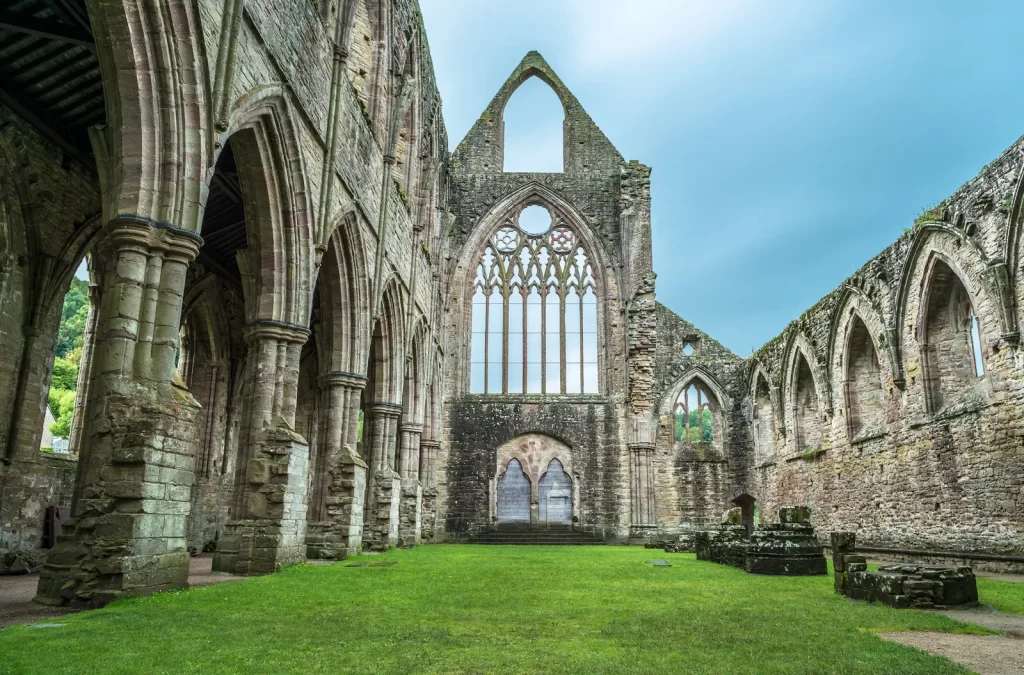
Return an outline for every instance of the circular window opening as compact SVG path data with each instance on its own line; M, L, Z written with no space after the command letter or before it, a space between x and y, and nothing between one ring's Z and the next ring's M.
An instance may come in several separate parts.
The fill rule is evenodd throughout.
M520 229L525 233L529 235L540 235L546 233L550 228L552 224L552 219L548 210L542 206L538 205L531 205L523 209L519 214L518 223Z

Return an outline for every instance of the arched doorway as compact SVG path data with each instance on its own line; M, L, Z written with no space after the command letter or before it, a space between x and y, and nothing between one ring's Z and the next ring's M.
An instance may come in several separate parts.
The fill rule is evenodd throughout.
M524 471L519 461L513 458L508 462L505 472L499 477L497 487L497 522L501 524L522 523L528 524L531 520L530 513L531 481Z
M539 482L539 497L538 502L540 523L545 525L558 524L569 525L572 521L572 480L565 472L561 463L558 459L552 459L546 472Z
M547 527L551 525L567 526L580 520L579 480L572 467L572 450L564 442L542 433L527 433L511 439L498 448L494 475L490 482L491 506L490 514L491 522L501 526Z

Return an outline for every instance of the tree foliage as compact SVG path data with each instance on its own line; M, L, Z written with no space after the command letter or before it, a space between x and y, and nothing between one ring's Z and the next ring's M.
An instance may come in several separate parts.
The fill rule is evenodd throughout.
M50 410L56 421L50 426L50 430L56 437L69 438L74 408L79 368L89 308L88 283L75 277L65 297L55 350L55 356L48 400Z
M689 424L687 429L685 424L687 416L679 410L675 416L675 439L679 441L698 442L713 442L713 415L711 409L705 408L701 411L693 410L689 411Z
M80 354L83 343L89 308L88 285L86 281L73 277L70 289L65 296L55 352L58 357L66 357L74 351Z

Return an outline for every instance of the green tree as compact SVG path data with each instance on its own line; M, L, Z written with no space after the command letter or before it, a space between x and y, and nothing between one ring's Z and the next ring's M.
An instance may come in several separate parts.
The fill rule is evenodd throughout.
M51 387L48 398L50 409L55 418L55 422L50 425L50 430L56 437L69 438L75 403L75 391L63 389L57 389Z
M53 372L51 380L51 389L69 390L73 391L76 389L79 369L78 364L70 359L57 356L54 361Z
M70 289L65 296L55 352L58 357L65 357L78 347L79 354L84 338L84 334L88 318L89 305L88 290L88 282L73 277Z

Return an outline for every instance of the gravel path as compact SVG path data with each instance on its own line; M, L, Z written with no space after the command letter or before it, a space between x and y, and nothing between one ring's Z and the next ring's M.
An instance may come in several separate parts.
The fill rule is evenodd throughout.
M1001 636L984 636L929 632L902 631L879 633L880 637L919 649L941 657L945 657L982 675L1021 675L1024 671L1024 640Z

